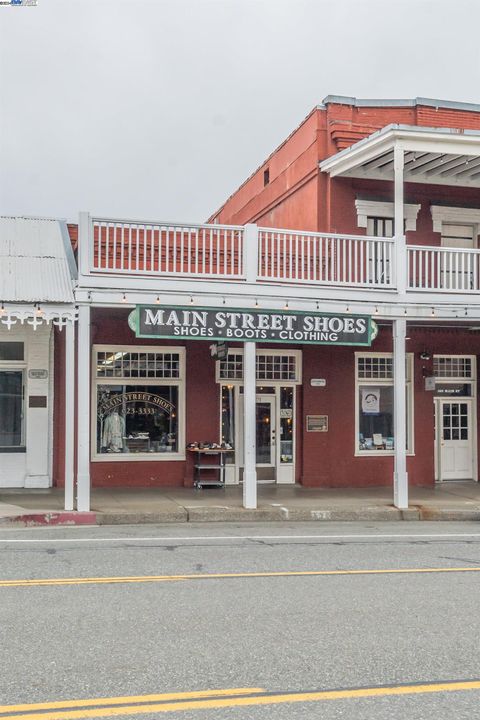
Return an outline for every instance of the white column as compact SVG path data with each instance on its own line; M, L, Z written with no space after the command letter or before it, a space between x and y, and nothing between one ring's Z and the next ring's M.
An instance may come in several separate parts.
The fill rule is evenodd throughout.
M77 511L90 511L90 377L90 364L91 360L90 343L90 306L80 306L78 320L77 365L77 391L78 395L77 404Z
M248 224L244 226L243 241L243 270L247 283L256 283L258 272L258 259L259 255L258 238L258 228L256 224Z
M91 231L91 219L88 212L79 212L79 218L78 241L78 262L79 274L85 276L90 274L91 268L91 259L93 255L92 240L93 235Z
M396 279L397 289L399 294L405 294L407 286L407 261L406 240L404 232L404 153L403 149L395 145L394 150L394 233L395 241Z
M406 356L405 348L406 330L406 319L395 319L393 323L394 374L394 442L395 446L394 461L394 505L400 509L408 509L408 476L406 468Z
M256 449L256 342L245 342L244 353L244 464L243 487L243 507L251 509L255 509L257 505Z
M74 402L75 380L75 326L73 321L67 323L65 329L65 384L64 388L65 396L65 436L64 441L65 463L64 473L65 475L65 510L74 510Z

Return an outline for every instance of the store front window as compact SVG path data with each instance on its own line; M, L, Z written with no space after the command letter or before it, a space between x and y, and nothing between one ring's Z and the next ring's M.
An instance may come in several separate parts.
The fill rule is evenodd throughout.
M96 411L95 439L96 459L113 459L119 457L123 459L178 459L184 448L183 435L184 414L183 393L183 349L171 349L167 352L154 351L150 348L121 348L112 347L106 348L94 348L96 367L95 399Z
M0 341L0 452L25 452L24 425L23 419L24 415L24 343L13 341Z
M395 446L393 355L388 353L367 354L356 354L356 419L358 443L355 454L393 453ZM406 391L407 425L406 431L407 441L407 451L412 453L413 401L412 392L413 356L408 353L406 363Z
M23 424L23 371L19 370L0 370L0 451L8 452L15 448L19 448L23 446L23 434L22 430Z

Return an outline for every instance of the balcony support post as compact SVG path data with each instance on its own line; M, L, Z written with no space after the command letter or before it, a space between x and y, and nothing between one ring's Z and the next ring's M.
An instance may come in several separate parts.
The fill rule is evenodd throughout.
M257 282L258 270L259 249L258 244L259 241L258 226L251 223L244 226L243 241L243 273L248 284Z
M91 395L90 384L91 349L90 330L90 305L79 306L78 325L77 358L77 470L77 511L90 511L90 399Z
M91 266L91 261L93 254L93 248L91 247L92 235L91 229L92 225L90 216L88 212L80 212L79 215L78 238L78 264L80 276L86 276L90 274Z
M404 230L404 149L395 145L394 150L394 235L395 239L396 281L397 290L400 295L405 295L407 288L407 257L406 240Z
M257 508L257 487L256 464L256 343L248 340L244 345L244 463L243 486L243 508L253 509Z
M73 321L67 323L65 327L65 378L64 382L65 402L65 408L64 445L65 449L64 466L65 479L64 482L64 504L65 510L70 511L74 510L74 460L75 410L75 326Z
M408 476L406 466L406 454L407 436L406 427L407 423L406 402L406 352L405 348L406 334L406 319L394 319L393 324L394 378L394 475L393 479L394 489L394 506L400 509L408 509Z

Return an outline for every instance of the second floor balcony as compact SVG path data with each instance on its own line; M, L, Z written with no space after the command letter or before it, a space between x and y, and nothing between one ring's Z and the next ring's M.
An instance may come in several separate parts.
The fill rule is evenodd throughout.
M409 292L471 295L480 294L480 249L472 248L431 246L405 243L405 237L374 237L366 235L330 234L247 226L193 225L94 218L84 215L80 239L80 287L96 286L100 278L108 279L111 287L122 287L128 279L136 278L138 288L145 281L155 279L172 279L211 282L228 282L289 287L311 286L315 288L384 291L394 294L402 291Z

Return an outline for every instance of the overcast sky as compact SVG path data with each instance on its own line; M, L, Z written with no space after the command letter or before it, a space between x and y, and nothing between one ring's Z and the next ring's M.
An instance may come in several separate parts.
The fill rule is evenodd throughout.
M476 0L38 0L38 7L0 7L0 213L57 216L75 220L80 209L105 216L203 222L328 93L368 98L411 98L419 96L480 103L480 2Z

